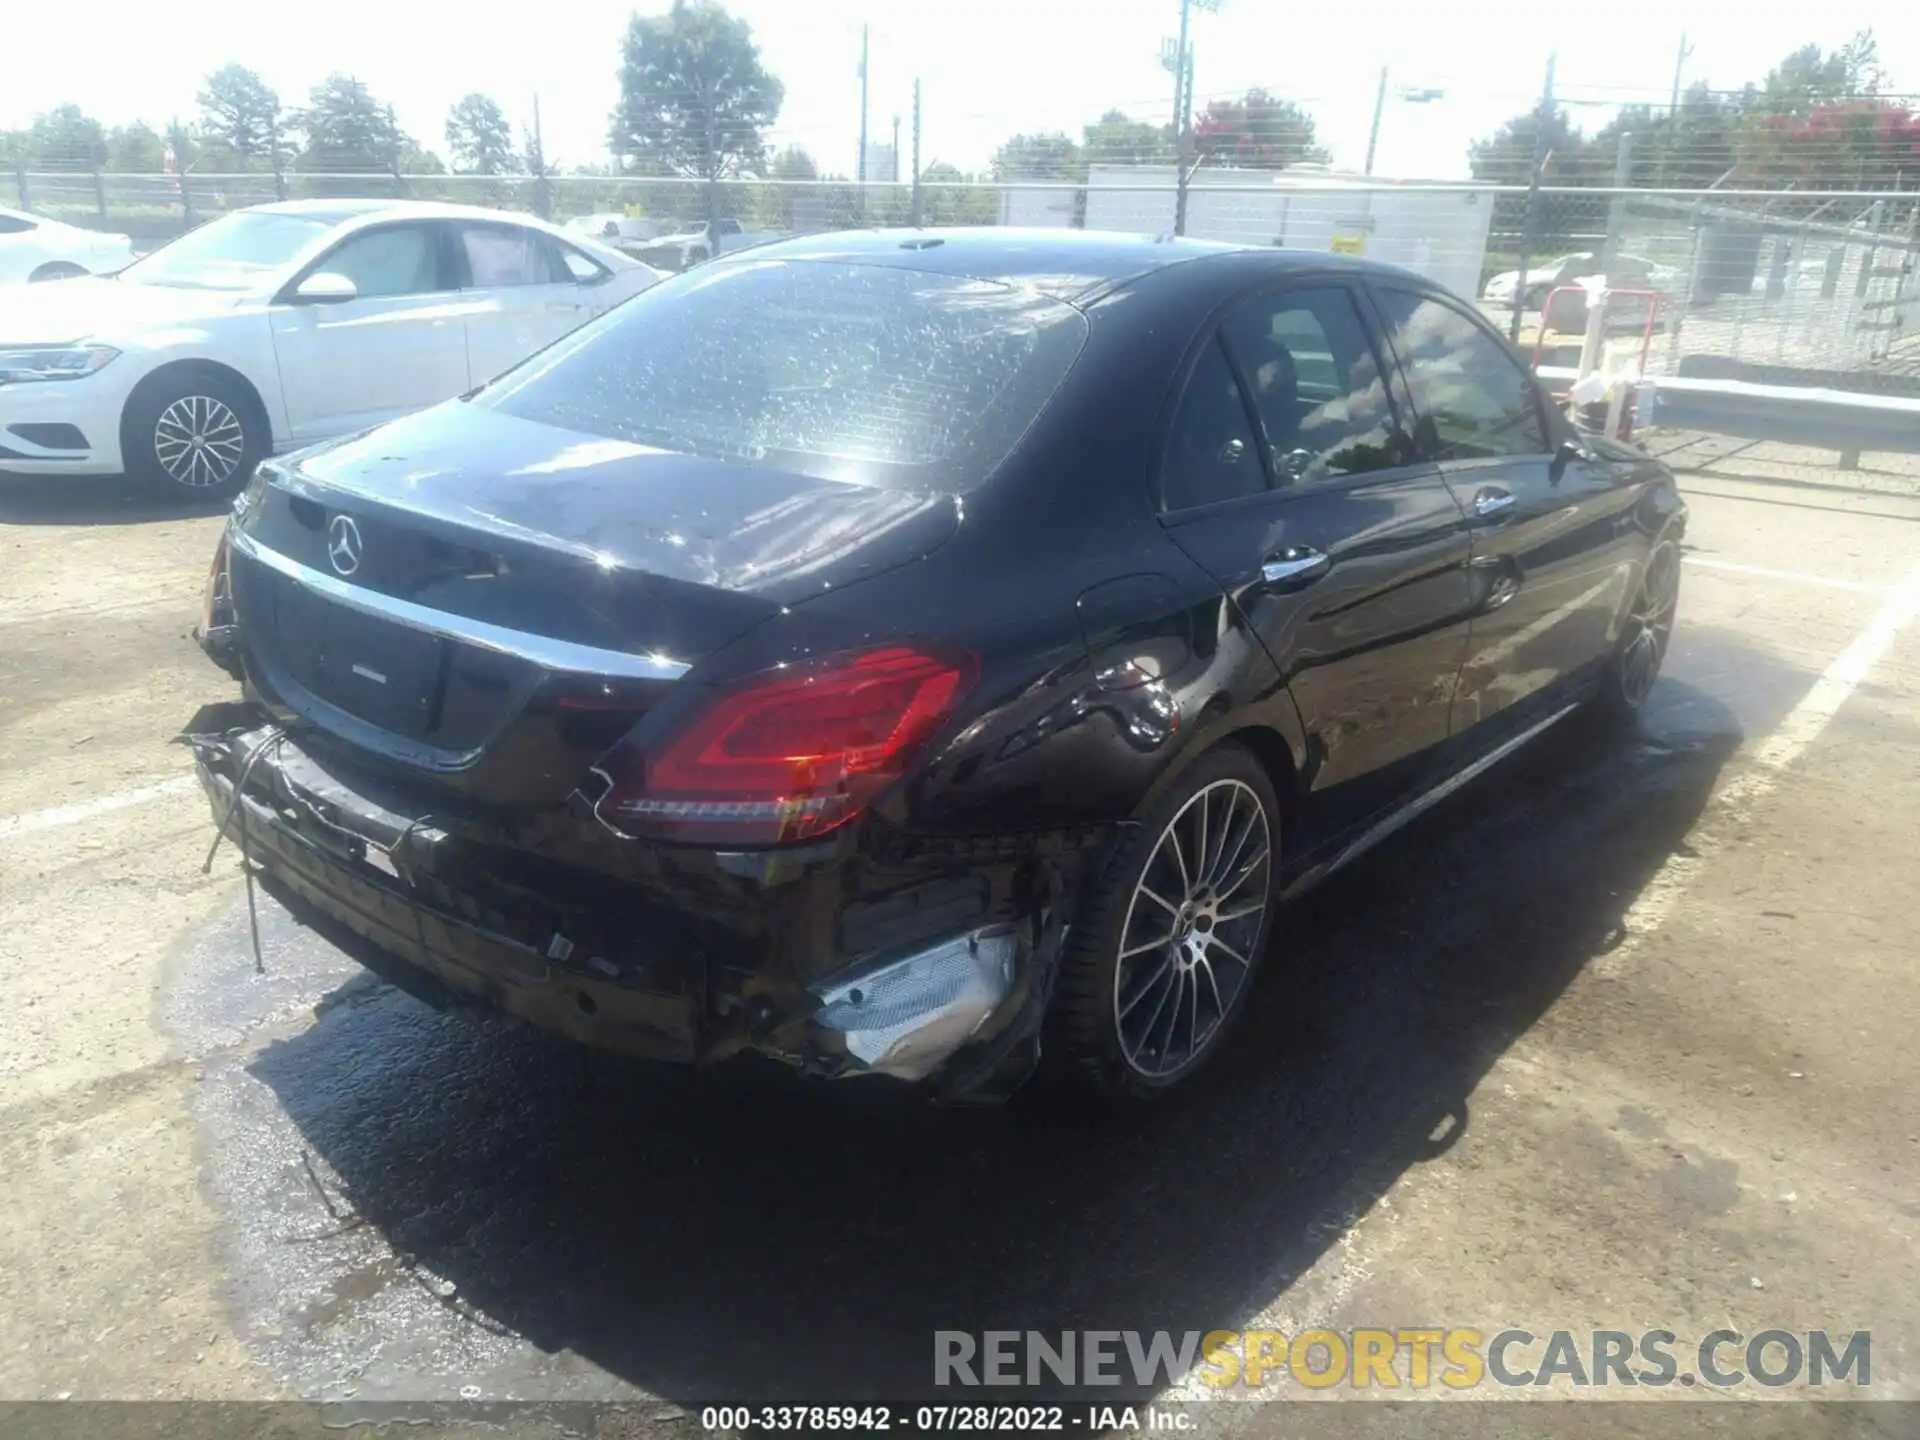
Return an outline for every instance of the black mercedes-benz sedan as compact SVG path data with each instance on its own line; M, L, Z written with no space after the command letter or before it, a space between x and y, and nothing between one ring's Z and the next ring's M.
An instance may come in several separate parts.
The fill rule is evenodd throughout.
M480 1003L599 1047L700 1065L751 1050L817 1076L891 1075L941 1099L1005 1095L1049 1051L1111 1098L1147 1098L1191 1077L1227 1035L1262 964L1285 965L1275 909L1507 753L1574 711L1630 717L1654 684L1674 622L1684 510L1669 471L1633 448L1579 435L1473 307L1414 274L1340 256L1069 232L955 231L836 234L747 251L666 281L462 399L263 467L237 503L210 575L201 643L244 687L186 727L217 821L270 892L385 978L437 1004Z

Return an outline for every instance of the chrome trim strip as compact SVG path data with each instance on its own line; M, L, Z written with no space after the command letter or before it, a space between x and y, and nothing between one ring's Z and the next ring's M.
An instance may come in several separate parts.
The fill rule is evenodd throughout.
M1579 708L1578 704L1569 704L1513 736L1469 765L1417 796L1361 834L1319 872L1320 879L1331 875L1497 764L1541 733Z
M636 655L525 632L439 611L351 584L307 566L262 545L236 527L230 531L229 542L235 550L307 588L354 609L434 635L523 659L551 671L669 681L682 677L691 665L658 655Z

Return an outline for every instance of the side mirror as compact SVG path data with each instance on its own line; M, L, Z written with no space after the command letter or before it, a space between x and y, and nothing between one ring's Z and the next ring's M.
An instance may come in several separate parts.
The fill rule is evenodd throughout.
M338 273L321 271L310 275L296 287L293 297L296 303L311 304L340 304L355 300L358 295L357 287L351 279Z

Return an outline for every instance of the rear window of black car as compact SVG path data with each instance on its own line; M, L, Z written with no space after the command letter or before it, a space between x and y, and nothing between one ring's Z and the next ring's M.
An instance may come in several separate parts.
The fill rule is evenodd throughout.
M590 435L856 482L962 492L975 487L1005 459L1049 399L1083 347L1087 326L1080 312L1061 302L1004 284L900 268L831 262L762 260L712 264L661 283L500 379L476 400L504 413Z

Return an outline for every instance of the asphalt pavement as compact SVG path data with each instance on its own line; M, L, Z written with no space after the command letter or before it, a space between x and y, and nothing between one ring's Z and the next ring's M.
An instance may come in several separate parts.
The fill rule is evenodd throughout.
M114 488L0 481L0 1022L0 1399L629 1400L669 1419L733 1401L893 1402L930 1393L934 1332L1462 1327L1551 1331L1871 1330L1872 1398L1920 1400L1920 1130L1911 866L1920 824L1920 498L1821 473L1685 480L1693 515L1676 647L1638 733L1619 739L1567 724L1455 796L1286 916L1241 1034L1196 1091L1140 1116L1100 1115L1048 1082L999 1111L906 1111L858 1088L804 1089L754 1071L698 1077L640 1068L494 1021L438 1014L372 979L265 901L258 975L234 857L200 873L212 826L170 735L195 707L230 690L187 639L219 517L158 516ZM1283 1367L1259 1385L1121 1387L1116 1399L1191 1403L1207 1429L1265 1433L1239 1401L1304 1395ZM1620 1398L1562 1383L1471 1392Z

